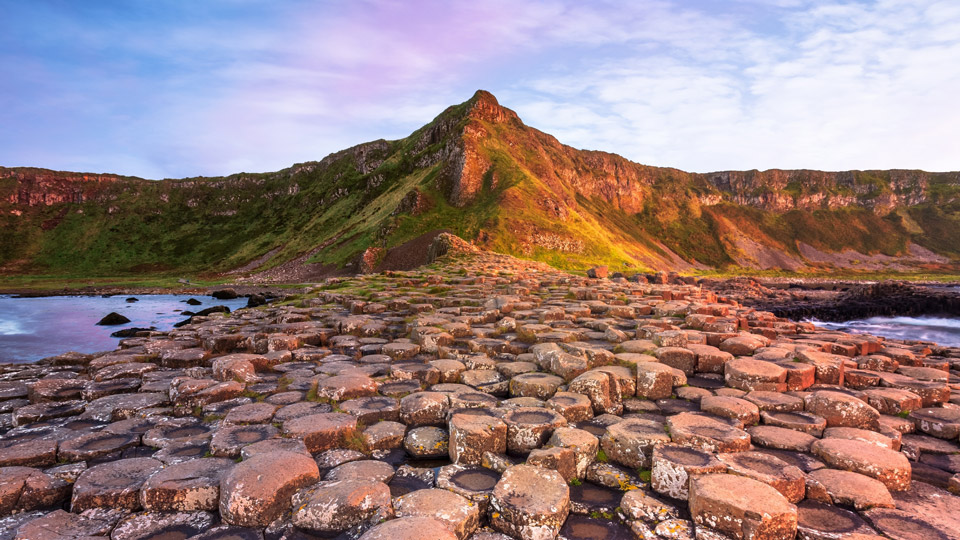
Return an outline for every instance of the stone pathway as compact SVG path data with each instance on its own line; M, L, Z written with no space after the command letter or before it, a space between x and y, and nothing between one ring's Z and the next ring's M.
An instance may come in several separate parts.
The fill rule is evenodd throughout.
M453 252L424 269L328 280L305 295L255 309L200 317L176 330L124 339L116 351L91 356L72 353L33 364L0 366L0 540L92 539L453 539L827 539L839 538L950 539L960 535L960 421L960 349L825 331L741 306L735 298L719 296L688 278L583 278L496 254Z

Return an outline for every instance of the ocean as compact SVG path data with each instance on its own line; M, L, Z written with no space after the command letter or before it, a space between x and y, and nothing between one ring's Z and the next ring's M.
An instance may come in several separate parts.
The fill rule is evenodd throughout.
M225 305L232 310L245 306L248 299L218 300L208 296L164 295L144 295L134 296L140 301L129 303L125 300L132 295L98 296L61 296L22 298L0 295L0 363L18 363L29 362L71 351L86 353L114 350L121 339L110 337L111 332L132 327L154 327L163 331L172 329L174 324L187 318L181 311L197 311L217 305ZM96 326L97 322L110 312L118 312L132 321L128 324L113 326ZM192 307L184 302L193 297L202 304Z

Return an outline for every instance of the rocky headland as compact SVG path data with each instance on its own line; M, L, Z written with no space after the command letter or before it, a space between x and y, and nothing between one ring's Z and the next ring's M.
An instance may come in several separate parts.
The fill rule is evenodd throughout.
M633 281L597 270L588 278L562 273L545 265L479 250L443 234L433 263L419 269L328 279L298 296L228 314L214 313L169 332L144 332L123 340L116 351L93 355L70 353L29 365L3 365L0 378L0 539L380 539L788 539L951 539L960 533L960 394L956 395L960 349L826 331L745 304L751 285L719 287L660 275Z

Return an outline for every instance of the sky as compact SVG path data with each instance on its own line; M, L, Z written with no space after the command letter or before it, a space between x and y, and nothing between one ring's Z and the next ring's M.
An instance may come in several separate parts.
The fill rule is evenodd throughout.
M914 168L936 171L960 170L960 2L953 0L634 0L630 1L400 0L299 1L293 0L0 0L0 165L125 174L157 179L277 170L377 138L400 139L431 120L447 106L465 101L478 89L487 89L529 124L574 147L614 152L641 163L700 172L736 169L805 168L828 170Z

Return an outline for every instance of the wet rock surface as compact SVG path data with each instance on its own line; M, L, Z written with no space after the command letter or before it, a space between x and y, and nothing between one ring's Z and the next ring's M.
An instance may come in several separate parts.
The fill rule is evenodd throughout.
M891 538L956 538L960 531L960 394L960 351L930 343L897 341L823 330L744 305L710 287L668 279L585 278L496 254L454 252L429 269L328 279L288 305L269 304L234 312L198 315L171 332L140 331L121 341L118 350L90 356L66 355L30 365L0 365L0 538L230 539L319 538L502 540L508 538L821 539L881 535Z

